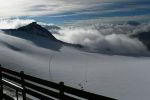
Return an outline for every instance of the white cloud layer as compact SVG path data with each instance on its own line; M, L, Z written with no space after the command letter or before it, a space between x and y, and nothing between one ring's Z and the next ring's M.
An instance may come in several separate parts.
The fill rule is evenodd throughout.
M132 34L136 34L140 32L150 31L150 24L144 23L137 26L133 26L128 24L117 24L119 25L111 24L106 24L100 23L102 24L93 24L89 26L85 26L80 27L70 26L71 27L62 26L60 30L54 30L58 32L54 33L50 30L56 38L62 41L74 44L80 44L85 46L86 48L87 46L86 50L89 50L93 52L101 52L115 54L126 54L147 55L147 49L145 45L137 39L130 38L131 33ZM25 19L27 20L17 19L12 19L14 20L7 19L3 19L5 20L0 20L0 29L9 29L9 28L13 29L26 25L30 23L35 20ZM49 25L51 24L46 24L46 22L45 25ZM36 40L40 41L39 39ZM40 22L38 22L39 24L40 24ZM42 24L44 24L45 23L41 23Z
M97 24L99 25L95 25L86 27L65 27L61 30L59 30L59 33L61 34L54 34L55 37L65 42L76 44L80 44L86 46L84 47L89 47L90 50L93 51L109 52L119 54L141 54L146 53L147 49L144 44L137 39L130 38L129 36L132 34L136 34L141 31L145 31L149 30L149 24L142 24L138 26L132 26L127 24L121 25L102 24Z
M0 29L14 29L18 28L22 26L24 26L32 22L35 22L35 20L31 20L29 19L25 20L21 19L23 20L17 19L12 19L14 20L8 19L0 19Z

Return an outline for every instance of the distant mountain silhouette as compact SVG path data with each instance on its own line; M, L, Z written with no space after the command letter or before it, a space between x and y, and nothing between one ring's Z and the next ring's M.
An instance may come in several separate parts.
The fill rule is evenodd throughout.
M150 50L150 31L146 31L148 32L141 32L137 34L131 36L131 37L138 38L142 43L146 45L149 50Z
M140 23L136 21L129 21L126 23L133 26L137 26L141 24Z
M8 34L22 38L36 42L35 41L35 40L30 37L35 36L45 37L45 38L58 43L64 45L76 47L82 48L83 46L78 44L74 44L66 43L57 39L53 36L51 32L50 32L46 29L40 25L39 25L35 22L33 22L25 26L21 27L17 29L5 29L1 30L3 31L7 34ZM37 41L36 44L38 45Z
M31 34L29 35L33 34L31 35L36 35L48 38L54 41L57 41L57 39L47 30L43 27L39 25L35 22L33 22L28 25L21 27L17 29L3 29L2 31L6 32L4 33L13 34L19 34L17 35L22 34Z
M43 25L41 26L48 30L60 30L61 28L55 25Z
M36 23L37 22L32 22L32 23L26 26L21 27L16 30L21 31L25 31L25 32L37 35L50 38L52 40L56 40L54 41L58 40L47 30L41 26Z

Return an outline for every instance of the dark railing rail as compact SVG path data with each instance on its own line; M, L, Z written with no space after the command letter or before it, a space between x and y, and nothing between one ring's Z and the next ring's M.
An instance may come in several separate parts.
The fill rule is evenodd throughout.
M92 93L77 89L73 88L69 86L64 85L63 81L62 83L61 81L59 84L45 80L31 76L26 74L25 75L23 71L19 72L21 73L5 68L0 66L0 100L2 100L3 97L7 95L3 93L3 86L6 86L14 89L15 91L16 89L16 96L17 100L18 100L18 92L22 93L22 96L23 100L26 100L27 97L25 96L29 95L42 100L53 100L57 99L62 100L79 100L80 97L80 99L95 100L117 100L115 99L99 95Z

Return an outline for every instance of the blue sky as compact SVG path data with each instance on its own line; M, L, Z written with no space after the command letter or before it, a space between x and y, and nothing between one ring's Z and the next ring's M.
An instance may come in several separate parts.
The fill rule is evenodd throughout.
M14 2L10 2L6 0L2 0L4 1L0 1L0 4L3 4L2 6L0 5L0 17L4 17L2 18L9 17L16 17L23 18L34 19L38 21L49 23L59 24L70 23L70 22L73 23L79 21L83 21L103 19L107 19L108 18L109 20L114 18L117 17L120 19L124 18L127 20L128 18L126 17L129 17L129 20L135 20L139 21L145 19L143 18L147 18L146 21L149 21L148 17L150 16L150 1L148 0L75 0L29 0L31 1L25 0L11 0ZM12 6L13 8L11 9L10 7ZM141 16L141 20L140 18Z

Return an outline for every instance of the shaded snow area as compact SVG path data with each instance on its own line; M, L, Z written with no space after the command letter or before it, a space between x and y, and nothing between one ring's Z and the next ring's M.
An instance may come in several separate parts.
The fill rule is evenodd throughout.
M126 53L132 51L132 52L128 54L134 54L133 51L137 52L138 56L134 55L126 56L128 55L117 55L113 52L112 54L108 53L109 54L97 52L88 52L85 48L81 48L81 49L65 45L62 43L55 41L53 41L47 38L35 35L29 34L19 34L19 36L11 34L7 34L2 31L0 33L0 63L4 66L10 69L18 71L24 70L26 74L29 74L37 77L56 82L64 81L65 84L77 88L96 93L102 95L114 98L121 100L148 100L150 97L149 92L150 94L150 71L149 73L150 67L149 68L150 63L149 52L146 48L144 44L143 44L137 39L133 39L133 40L124 34L116 35L118 34L112 34L109 36L104 35L100 35L96 32L94 32L95 36L89 36L89 34L92 34L91 31L87 30L87 37L91 39L84 40L83 37L78 36L79 31L84 36L86 36L82 29L79 29L77 33L73 31L72 32L68 31L68 33L72 33L74 37L78 37L78 42L71 36L67 41L67 37L62 37L59 35L62 34L62 35L67 34L67 30L58 30L62 32L56 37L58 38L62 38L64 41L73 43L80 43L82 40L86 41L80 44L84 45L92 45L92 49L94 44L90 41L93 39L98 43L103 45L96 44L95 48L96 47L101 48L109 47L113 51L117 52ZM102 38L102 40L96 40L94 39L98 37Z

